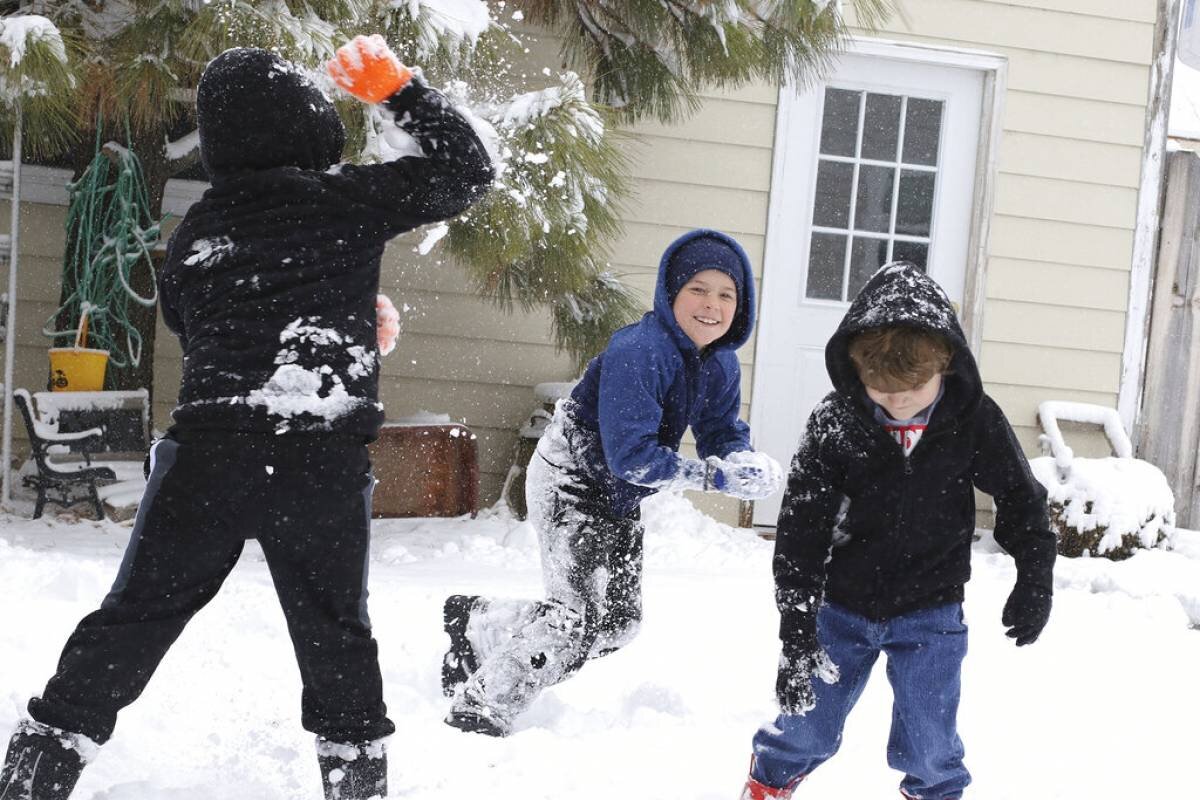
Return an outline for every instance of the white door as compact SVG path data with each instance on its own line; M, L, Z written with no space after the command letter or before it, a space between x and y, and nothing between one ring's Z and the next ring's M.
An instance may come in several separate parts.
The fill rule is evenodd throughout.
M831 388L824 360L824 348L858 290L879 267L891 260L907 259L926 269L961 307L971 233L984 78L980 70L849 54L842 57L830 80L801 95L785 89L780 98L751 414L755 445L788 466L810 411ZM783 493L755 504L754 525L775 525Z

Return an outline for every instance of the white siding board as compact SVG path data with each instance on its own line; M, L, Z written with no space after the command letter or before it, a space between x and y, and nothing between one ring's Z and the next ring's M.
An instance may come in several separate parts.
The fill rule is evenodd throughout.
M401 310L402 336L409 334L442 335L470 339L498 340L528 344L553 344L550 315L544 312L525 313L516 308L511 314L494 305L486 305L481 309L479 297L470 293L435 293L423 291L401 291L393 300L399 307L402 303L411 309L407 311ZM402 337L394 355L402 356L404 339ZM383 360L385 369L392 355Z
M1132 253L1133 231L1017 217L997 214L993 219L989 254L996 257L1113 269L1128 272Z
M768 197L767 191L749 191L635 179L634 183L635 195L628 204L628 215L643 222L682 227L710 227L720 229L737 237L744 233L761 233L765 225Z
M670 126L654 120L645 120L632 127L632 132L660 136L666 138L694 140L751 147L770 148L773 140L776 111L775 105L726 101L704 103L696 113L681 124Z
M1093 142L1142 147L1145 107L1030 93L1018 90L1009 92L1006 98L1005 130Z
M665 181L673 183L759 191L770 183L772 155L768 149L690 140L674 139L658 136L644 136L639 139L640 146L635 147L632 172L644 179Z
M1038 9L1044 9L1064 12L1082 16L1091 16L1148 23L1155 23L1155 4L1147 2L1130 2L1130 0L982 0L986 2L1004 6L1021 6Z
M1080 224L1132 230L1136 219L1138 193L1136 189L1107 186L1096 183L1080 183L1049 178L1001 174L997 182L995 205L995 213Z
M427 256L419 256L414 250L424 237L424 228L392 240L387 246L381 264L380 290L398 304L407 291L423 291L433 293L462 293L476 296L465 269L449 258L441 245L436 246Z
M1010 89L1048 95L1097 100L1103 102L1145 106L1149 90L1145 63L1116 62L1100 58L1076 56L1064 53L1012 48L995 48L997 52L1009 58L1008 84Z
M1144 106L1149 92L1145 65L1022 48L990 45L972 45L1007 58L1009 63L1008 88L1040 94ZM891 40L922 43L945 47L960 48L964 46L962 39L933 37L914 31L897 31L889 30L880 34Z
M985 341L1035 345L1049 343L1058 348L1110 353L1118 355L1122 352L1124 339L1124 312L1106 311L996 299L991 299L988 303L984 323L983 334Z
M451 378L472 382L530 386L547 381L567 380L573 371L569 358L564 354L556 353L553 345L533 345L494 340L469 339L440 335L409 333L404 335L396 352L384 360L383 373L392 376L423 379Z
M1052 346L1052 339L1037 345L1026 345L984 340L979 361L984 381L1018 385L1037 386L1053 389L1069 389L1116 394L1120 370L1120 354L1063 349Z
M1139 186L1141 167L1141 148L1133 145L1118 145L1052 137L1015 131L1007 131L1002 138L999 147L998 168L1001 173L1012 175L1024 175L1127 188L1136 190Z
M21 296L20 285L18 283L18 303L16 309L17 323L13 338L17 348L41 349L43 362L45 358L45 352L51 345L51 340L42 334L42 328L48 317L56 311L58 306L57 297L53 302ZM2 350L2 341L0 341L0 350Z
M904 22L898 15L889 22L890 27L917 33L924 37L955 40L966 46L1018 48L1146 65L1150 59L1154 22L1139 22L1084 15L1033 7L960 0L905 0L902 5Z
M1125 311L1129 280L1128 273L1124 271L1039 262L994 258L989 263L987 294L988 298L1038 303L1121 312Z

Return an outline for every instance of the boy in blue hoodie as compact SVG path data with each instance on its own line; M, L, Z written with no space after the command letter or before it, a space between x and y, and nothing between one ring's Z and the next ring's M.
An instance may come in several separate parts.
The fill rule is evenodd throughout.
M699 228L670 244L661 260L653 312L614 334L606 350L591 361L570 398L560 403L528 467L526 490L530 520L540 538L546 601L499 601L457 594L446 599L443 616L451 644L443 665L443 690L455 698L446 723L467 731L503 737L541 690L571 676L586 660L613 652L634 638L641 618L642 527L639 521L639 501L660 490L716 491L745 500L763 499L779 489L781 468L768 455L751 450L748 425L739 419L740 371L735 351L749 338L754 322L754 289L750 261L736 240L719 232ZM676 451L688 426L693 430L700 459L685 458Z

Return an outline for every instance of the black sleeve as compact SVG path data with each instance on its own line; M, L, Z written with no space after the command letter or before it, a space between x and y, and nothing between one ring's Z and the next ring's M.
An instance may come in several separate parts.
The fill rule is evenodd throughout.
M1019 581L1040 587L1048 591L1053 591L1053 567L1056 556L1056 539L1049 527L1045 489L1034 476L1011 427L1001 410L991 398L985 396L981 408L972 481L977 488L993 497L997 508L994 533L996 540L1016 561Z
M799 447L790 467L786 490L778 522L773 567L776 589L776 600L780 615L780 639L785 642L795 639L801 615L815 613L825 582L826 568L836 517L841 505L842 497L834 466L822 452L822 437L831 408L823 402L811 413Z
M493 168L487 151L468 121L454 109L443 95L414 77L410 83L382 103L397 125L413 137L421 148L424 156L406 156L381 164L340 166L330 178L335 189L350 196L353 201L372 208L382 214L391 235L457 215L483 196L493 181Z
M186 349L186 332L180 315L175 305L175 293L173 289L172 281L168 278L166 270L173 262L172 253L176 240L174 232L168 242L166 257L162 261L164 271L158 276L158 306L164 322L170 331L176 335L182 348Z

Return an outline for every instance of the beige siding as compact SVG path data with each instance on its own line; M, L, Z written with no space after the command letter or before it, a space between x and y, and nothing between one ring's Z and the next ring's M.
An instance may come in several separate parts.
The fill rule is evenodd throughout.
M18 260L15 342L14 387L38 391L45 389L48 375L47 350L50 341L40 332L48 317L57 310L59 295L63 226L65 218L65 208L49 205L24 204L21 208L20 227L20 252ZM25 454L27 439L23 424L14 407L13 433L15 454ZM3 220L3 231L7 234L10 215L10 202L0 200L0 216ZM0 267L0 292L7 292L9 275L6 267Z
M973 49L1003 55L1009 62L989 245L981 366L988 389L1006 410L1029 454L1036 453L1036 403L1051 398L1115 404L1121 357L1155 11L1154 0L903 0L903 13L874 36ZM384 261L383 290L409 309L399 350L383 362L382 395L390 418L427 410L465 421L479 434L484 501L495 500L515 444L517 430L534 406L533 385L572 377L570 361L554 351L546 312L508 314L476 299L461 268L414 254L415 236L395 242ZM612 268L641 293L648 308L661 249L693 226L711 226L731 232L746 246L761 280L778 96L774 86L757 85L734 91L709 91L697 113L681 124L639 123L628 141L635 194L625 211L626 233L611 249ZM31 386L44 379L44 343L24 328L30 318L44 319L56 302L63 208L32 206L23 228L22 317L18 382ZM156 412L160 424L174 399L180 368L178 346L162 328L157 349ZM743 412L749 412L754 343L740 351L743 368ZM557 44L550 38L532 46L531 61L554 63ZM1080 452L1103 450L1096 437L1081 436ZM726 520L734 519L736 504L720 503L712 507Z

